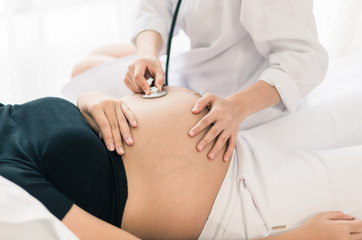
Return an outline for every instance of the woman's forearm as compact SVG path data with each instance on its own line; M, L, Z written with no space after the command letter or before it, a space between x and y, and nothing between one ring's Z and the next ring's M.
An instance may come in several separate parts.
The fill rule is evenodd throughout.
M144 31L139 34L136 39L136 44L138 56L149 56L158 57L163 45L163 41L161 35L157 32L150 30L146 31Z
M96 240L100 239L115 240L123 239L126 240L140 240L136 237L123 230L101 220L95 217L82 209L76 205L73 205L62 221L79 239Z
M227 98L231 101L235 103L233 104L238 108L238 112L241 113L243 119L259 111L274 105L280 102L281 100L280 96L278 92L275 87L263 81L258 81L246 89L244 89Z

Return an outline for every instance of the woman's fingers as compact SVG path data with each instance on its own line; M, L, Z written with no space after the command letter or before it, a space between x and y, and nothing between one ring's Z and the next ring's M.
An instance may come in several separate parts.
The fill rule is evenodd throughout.
M108 121L111 130L113 143L114 148L110 151L116 150L119 153L124 153L120 130L119 127L118 118L122 116L118 116L117 110L117 106L118 105L114 106L113 102L106 102L105 106L104 107L104 111ZM110 141L112 140L107 140Z
M117 104L116 111L118 122L119 129L119 133L118 134L122 136L123 140L125 141L127 145L132 145L134 141L132 137L129 125L127 119L127 117L125 116L121 106L124 103L120 102L121 103Z
M95 131L98 131L104 142L108 150L112 151L116 150L118 154L123 155L124 153L123 139L127 145L132 145L134 142L130 129L130 127L137 127L137 122L135 117L133 113L126 104L122 101L117 100L113 99L99 100L101 99L95 100L97 96L92 100L92 95L87 99L98 102L96 104L92 104L88 105L88 110L83 112L89 112L85 115L87 121Z
M123 112L127 119L129 123L132 127L137 127L137 121L135 116L131 110L126 103L122 101L120 105L121 107L122 112Z
M124 154L124 148L122 139L124 139L126 144L131 145L135 142L134 141L129 127L137 127L136 117L128 106L124 102L103 94L95 92L87 92L79 96L77 103L77 105L83 117L93 130L99 134L100 138L102 138L108 150L112 151L116 150L119 155Z
M114 143L111 129L110 125L101 105L95 105L90 112L91 115L97 124L99 129L101 133L101 135L104 141L106 146L109 151L114 151L115 147Z

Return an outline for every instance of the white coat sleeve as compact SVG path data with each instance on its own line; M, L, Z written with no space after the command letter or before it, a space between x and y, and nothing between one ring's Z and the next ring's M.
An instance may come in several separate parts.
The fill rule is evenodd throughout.
M328 56L325 50L319 42L313 12L313 0L275 0L271 1L261 0L242 0L242 6L240 20L251 36L258 51L262 55L269 61L269 66L260 76L259 80L262 80L274 86L277 90L288 111L292 112L296 110L301 98L307 94L324 79L327 70L328 62Z
M172 17L172 2L169 0L140 0L136 11L133 29L132 40L133 44L135 44L137 35L142 32L148 30L152 30L157 32L161 35L163 42L163 46L161 50L160 54L165 54L169 31L171 25Z

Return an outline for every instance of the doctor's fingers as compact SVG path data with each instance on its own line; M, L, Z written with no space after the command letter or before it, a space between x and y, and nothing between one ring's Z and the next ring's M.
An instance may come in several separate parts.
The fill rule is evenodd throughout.
M213 159L226 144L225 152L223 152L223 159L224 161L228 161L231 157L234 149L236 145L236 140L238 132L237 130L232 130L228 128L224 128L216 138L216 141L211 150L209 151L208 156L209 159ZM209 140L205 138L206 142ZM211 132L211 128L208 133ZM214 139L212 137L211 141ZM216 126L215 124L213 127ZM216 132L218 131L217 129Z
M123 81L126 86L134 93L136 93L136 90L132 83L131 84L131 79L130 74L128 71L125 76Z
M161 90L163 85L164 85L165 80L164 79L165 75L161 62L160 62L158 57L146 57L136 60L135 65L134 78L136 83L139 81L143 81L140 83L144 84L143 79L147 80L147 79L151 78L154 79L154 85L160 89L158 90ZM144 90L146 89L143 87L147 87L147 90L149 90L149 86L143 85L141 85ZM138 80L138 75L139 73L140 80Z
M236 146L238 131L235 131L237 132L233 134L229 139L227 144L227 148L223 157L223 159L225 162L230 160L232 156L234 150Z
M193 113L200 113L203 109L207 107L210 108L218 97L216 95L208 93L209 94L206 94L197 100L195 104L193 109L192 110Z
M230 146L230 143L233 143L233 141L231 141L232 135L228 129L225 129L217 136L216 141L211 150L209 151L208 156L209 159L213 159L225 145L226 145L228 141ZM225 161L226 155L226 149L228 149L229 148L225 148L225 155L223 152L223 158Z
M136 66L135 64L133 80L135 85L137 89L141 89L140 93L141 92L143 92L147 94L147 96L150 92L150 87L145 77L146 75L150 75L145 71L149 71L147 65L141 64L137 64ZM151 76L149 77L153 77L155 76Z
M134 93L138 93L142 92L142 88L136 86L136 85L133 78L133 71L134 71L132 67L131 66L130 64L129 69L126 74L124 80L124 82L129 89Z
M218 138L218 142L216 141L217 144L215 149L220 150L221 146L226 143L230 135L228 132L228 130L224 128L220 122L213 121L211 117L207 118L207 114L194 128L198 129L198 124L200 124L200 129L203 128L200 132L204 129L210 125L212 125L200 142L199 142L197 146L197 150L201 152L205 147L215 139ZM211 151L208 155L209 158L212 159L215 157L216 153L217 152ZM215 124L212 123L215 122Z

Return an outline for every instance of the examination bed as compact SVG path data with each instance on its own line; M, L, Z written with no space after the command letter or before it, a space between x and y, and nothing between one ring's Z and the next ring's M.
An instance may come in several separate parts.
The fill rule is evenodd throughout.
M46 239L65 239L69 240L77 238L38 201L16 185L12 183L0 176L0 238L9 240L14 239L35 239L39 240ZM319 86L300 104L300 108L311 106L340 94L356 91L356 89L362 89L362 54L356 54L331 62L325 81ZM126 61L130 61L133 57L128 58L105 64L85 72L72 79L64 88L64 97L74 103L76 102L76 97L82 92L90 90L100 91L119 96L130 93L128 89L120 87L118 89L104 84L104 77L107 76L108 82L112 82L121 86L123 83L123 76L118 74L113 76L109 71L116 64L122 65ZM354 109L352 105L350 110L361 111L361 109Z

